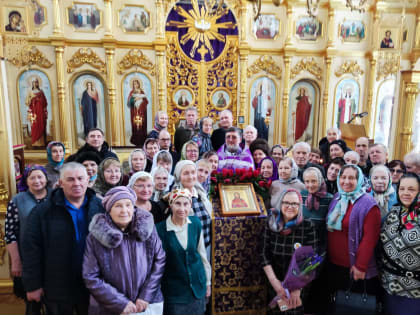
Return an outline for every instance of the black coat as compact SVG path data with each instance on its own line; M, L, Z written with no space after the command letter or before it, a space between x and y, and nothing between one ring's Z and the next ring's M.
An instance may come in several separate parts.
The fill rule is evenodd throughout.
M217 128L219 129L214 130L211 136L211 140L213 148L216 152L224 143L225 145L225 139L226 129L222 128Z
M109 157L115 158L115 159L119 160L118 156L115 153L110 150L108 143L105 140L99 152L94 148L87 143L80 148L79 149L76 153L68 157L67 162L75 161L80 154L85 152L92 151L98 154L100 158L101 161Z
M56 188L48 199L34 208L31 212L27 220L24 239L21 244L23 256L23 279L25 290L29 292L42 288L49 301L59 303L79 303L87 300L89 295L82 278L82 265L79 259L74 226L72 218L65 205L64 191L60 188ZM94 191L89 187L86 194L87 202L84 208L88 225L94 215L105 211L101 204L101 200L97 198Z

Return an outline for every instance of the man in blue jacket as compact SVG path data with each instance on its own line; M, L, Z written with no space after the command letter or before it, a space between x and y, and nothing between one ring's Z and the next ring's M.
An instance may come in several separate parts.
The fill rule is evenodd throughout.
M34 208L27 220L24 239L22 244L23 252L23 279L28 301L41 301L42 295L49 315L72 315L74 311L79 315L88 315L89 294L82 280L82 263L86 238L90 221L95 214L104 212L101 202L96 196L94 191L87 187L89 179L85 168L82 164L71 162L63 165L60 171L59 188L55 189L47 200Z

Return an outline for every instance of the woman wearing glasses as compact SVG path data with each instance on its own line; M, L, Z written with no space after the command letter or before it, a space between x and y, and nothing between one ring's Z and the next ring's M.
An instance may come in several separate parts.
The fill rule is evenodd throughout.
M401 178L406 172L406 167L402 160L393 160L387 164L387 166L390 171L392 178L392 184L395 191L397 191L397 186Z
M328 279L329 293L333 294L336 290L345 290L349 288L350 278L355 280L351 291L363 292L364 282L356 280L366 280L367 293L374 294L380 293L380 287L374 254L374 250L379 238L381 219L380 211L374 198L363 189L364 177L362 170L357 165L349 164L342 167L338 176L338 191L330 204L327 218L328 240Z
M295 249L301 246L311 246L317 254L324 252L320 240L319 233L312 222L303 218L302 202L302 198L299 191L290 188L283 191L279 198L279 208L270 211L264 231L263 236L263 243L261 255L263 269L270 283L269 302L276 296L281 296L287 301L288 311L282 312L277 308L269 314L304 314L304 307L307 296L308 286L301 290L292 291L289 298L286 297L285 290L281 283L286 275L290 261L294 253Z

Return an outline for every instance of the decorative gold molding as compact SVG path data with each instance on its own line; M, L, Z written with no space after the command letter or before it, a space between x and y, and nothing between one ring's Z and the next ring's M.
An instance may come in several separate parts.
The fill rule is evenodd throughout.
M149 71L153 77L156 73L156 69L155 65L151 62L147 56L143 54L143 52L139 49L132 49L118 62L117 66L118 70L118 74L122 74L127 70L134 66L142 68Z
M376 80L378 81L382 79L382 78L386 78L390 75L396 74L399 71L400 67L400 57L398 53L393 53L391 54L387 54L381 58L379 59Z
M304 58L295 64L295 65L291 70L291 77L292 79L302 72L302 71L306 71L312 74L319 80L321 80L322 76L322 69L317 63L314 58Z
M101 60L93 50L89 48L80 48L79 50L74 53L70 60L66 61L68 66L67 70L68 74L73 72L75 68L81 67L82 65L86 63L99 70L103 73L106 73L106 67L105 62Z
M36 65L42 68L49 68L54 64L48 60L42 52L38 50L35 46L24 46L17 51L17 56L8 61L17 67L23 67L29 65Z
M0 213L6 213L8 200L9 197L8 192L3 182L0 182ZM0 265L1 267L4 263L4 256L6 252L6 243L4 239L4 230L2 224L0 224Z
M250 77L260 72L260 71L264 71L274 76L278 79L281 79L282 71L281 67L278 65L276 63L272 57L267 55L263 55L258 59L248 68L247 73L248 77Z
M343 63L335 72L335 74L338 78L339 77L345 74L349 73L356 77L357 77L364 74L364 72L358 64L356 60L348 60L344 62Z

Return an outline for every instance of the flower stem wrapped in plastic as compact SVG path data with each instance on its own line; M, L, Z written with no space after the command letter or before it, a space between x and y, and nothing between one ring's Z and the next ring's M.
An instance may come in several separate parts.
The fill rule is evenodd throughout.
M321 264L324 258L325 254L320 255L316 254L311 246L304 246L296 249L290 261L287 273L282 283L282 285L285 290L287 299L290 299L290 292L302 289L316 277L316 270ZM285 307L284 296L277 296L270 302L269 307L274 308L277 304L283 312L288 309Z

